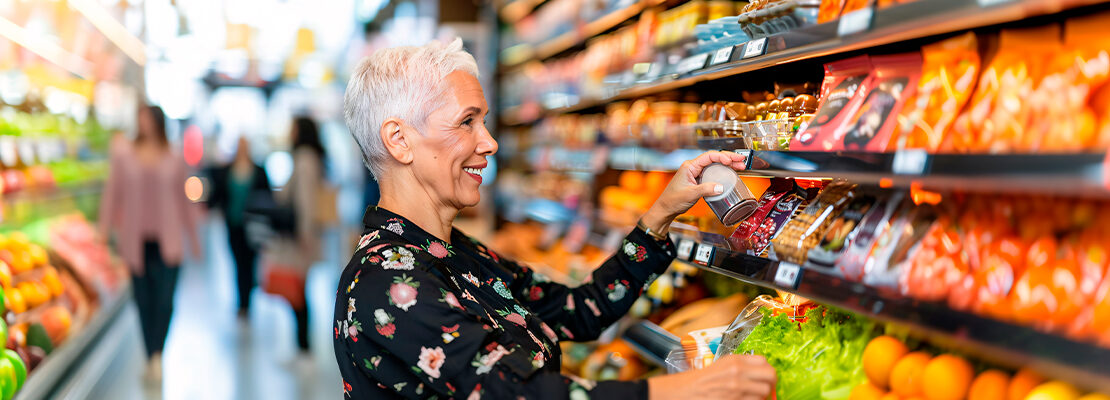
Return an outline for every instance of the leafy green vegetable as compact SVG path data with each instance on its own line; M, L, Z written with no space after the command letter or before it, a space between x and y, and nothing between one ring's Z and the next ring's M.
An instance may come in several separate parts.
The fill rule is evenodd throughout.
M870 339L876 335L874 322L831 308L819 307L805 312L806 322L802 323L793 322L787 315L772 316L769 309L760 310L765 314L760 323L738 347L736 354L756 354L765 356L778 373L777 400L810 400L814 399L837 400L847 399L852 388L865 380L861 361L863 351Z

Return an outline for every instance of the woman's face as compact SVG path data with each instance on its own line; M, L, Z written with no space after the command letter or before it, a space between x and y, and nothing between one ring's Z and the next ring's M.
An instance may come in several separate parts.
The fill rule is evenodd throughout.
M445 106L431 112L427 118L425 132L421 135L414 135L414 160L412 164L418 179L427 192L442 203L459 209L476 205L480 199L479 186L482 181L481 172L487 165L486 156L496 153L498 146L483 122L488 110L480 83L473 75L461 71L454 71L446 77L447 88Z
M147 138L151 138L155 130L157 129L150 111L144 107L139 109L138 114L138 128L137 132L139 137Z

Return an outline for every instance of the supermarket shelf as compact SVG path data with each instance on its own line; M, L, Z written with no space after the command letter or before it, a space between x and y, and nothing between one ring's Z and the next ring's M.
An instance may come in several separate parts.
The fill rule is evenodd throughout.
M663 3L663 0L641 0L631 5L611 12L583 25L576 29L562 34L554 38L538 44L533 49L530 57L521 57L517 62L501 64L505 68L512 68L533 60L544 60L585 42L589 39L618 26L627 21L636 17L646 8Z
M30 374L22 389L15 396L15 400L45 399L55 397L55 393L90 352L105 337L107 332L131 298L131 290L128 284L113 298L101 303L101 307L94 315L85 328L75 334L43 360L43 364Z
M818 302L852 311L882 321L909 326L914 333L924 335L927 340L996 364L1012 367L1030 366L1047 376L1075 383L1083 387L1101 391L1110 391L1110 350L1032 329L950 309L944 304L919 301L902 296L892 289L870 287L815 270L731 251L727 247L697 243L682 261L702 269L731 277L757 286L791 292ZM680 254L687 245L682 242L692 239L678 239Z
M3 196L3 202L7 203L26 202L38 203L62 200L82 196L99 194L103 189L105 179L93 179L91 180L59 184L55 187L51 188L23 190L8 194Z
M678 337L655 324L649 321L639 321L629 327L623 334L622 338L643 358L660 366L665 367L665 359L670 352L681 348L681 343Z
M504 22L511 23L516 22L528 15L535 9L547 1L545 0L513 0L502 6L498 12Z
M732 61L682 75L668 75L649 83L643 83L624 88L609 98L584 99L574 105L547 110L547 116L580 111L603 105L615 100L640 97L688 87L698 83L736 75L773 66L837 54L909 40L1016 21L1032 17L1057 13L1065 10L1103 2L1101 0L930 0L912 2L874 11L869 29L860 33L838 36L838 22L833 22L807 27L768 37L765 43L765 54L747 59L739 59L741 51L733 51Z

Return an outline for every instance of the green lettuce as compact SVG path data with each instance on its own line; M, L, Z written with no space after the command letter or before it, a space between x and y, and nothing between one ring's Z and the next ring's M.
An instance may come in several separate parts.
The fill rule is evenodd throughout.
M764 315L759 324L736 350L736 354L754 354L763 355L778 373L777 400L846 400L852 388L865 380L861 361L864 348L876 334L874 322L833 308L819 307L805 312L806 322L802 323L793 322L787 315L772 315L769 309L761 310Z

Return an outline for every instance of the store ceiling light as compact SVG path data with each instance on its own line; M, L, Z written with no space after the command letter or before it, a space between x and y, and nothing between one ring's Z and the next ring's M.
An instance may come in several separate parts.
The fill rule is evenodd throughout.
M0 16L0 36L5 38L50 62L59 66L84 79L90 79L93 63L69 52L58 45L46 39L42 36L35 35L8 19Z
M146 62L146 47L140 39L130 33L124 25L114 19L107 9L94 0L69 0L68 4L87 18L91 24L101 32L139 66L144 66Z

